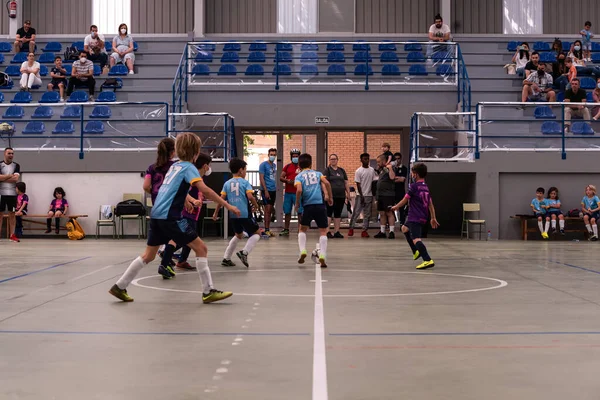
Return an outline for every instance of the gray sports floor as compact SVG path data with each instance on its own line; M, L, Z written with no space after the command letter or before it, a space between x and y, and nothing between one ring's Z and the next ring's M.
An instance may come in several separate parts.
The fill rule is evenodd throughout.
M106 292L145 245L142 241L85 240L79 243L62 240L24 240L19 244L0 241L0 399L113 399L246 399L250 400L285 399L343 400L384 399L474 399L598 399L600 395L600 245L586 242L484 242L434 239L426 240L437 267L418 273L404 239L386 240L351 238L329 241L329 269L318 270L311 264L298 268L296 236L260 241L250 258L251 269L219 267L225 241L209 240L209 258L217 288L236 292L230 300L209 305L201 304L199 279L195 272L180 273L174 280L164 281L156 275L157 262L143 270L137 285L129 287L135 303L120 303ZM308 242L317 242L312 232Z

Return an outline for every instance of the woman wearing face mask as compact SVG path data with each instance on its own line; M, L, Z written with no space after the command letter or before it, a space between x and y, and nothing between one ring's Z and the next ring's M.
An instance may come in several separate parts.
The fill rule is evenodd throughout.
M516 71L519 76L523 76L526 64L529 62L530 58L529 46L527 42L522 42L518 48L511 61L516 64Z
M133 68L135 59L134 50L134 42L132 38L128 33L127 25L123 23L119 27L119 35L115 36L113 40L113 52L111 56L110 63L111 67L118 63L125 63L128 68L130 74L134 74Z
M583 58L582 43L580 40L576 40L573 44L569 53L567 57L571 59L577 71L577 75L592 75L596 78L600 78L600 68L591 68L585 66L585 62Z
M333 200L333 206L327 206L327 211L329 219L329 223L330 225L333 218L334 224L334 235L328 232L327 236L330 238L341 238L345 237L338 231L340 230L341 216L345 204L350 198L350 194L347 174L344 169L338 166L338 156L335 154L331 154L329 158L330 164L326 169L323 174L331 184Z

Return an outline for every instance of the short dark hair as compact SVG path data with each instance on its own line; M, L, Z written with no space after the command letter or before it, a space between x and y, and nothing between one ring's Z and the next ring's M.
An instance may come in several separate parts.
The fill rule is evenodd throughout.
M363 153L360 155L360 159L364 158L365 157L369 158L370 160L370 154L368 153Z
M61 194L64 199L66 196L66 194L63 188L61 187L56 187L54 190L53 195L55 199L57 195L57 194Z
M23 182L17 182L16 185L16 187L20 192L25 193L26 191L26 184Z
M575 77L571 79L571 82L575 81L579 82L580 81L579 78Z
M90 26L90 30L94 28L98 29L98 27L97 26L93 24L93 25Z
M439 20L443 21L443 18L442 17L439 13L435 15L434 20L435 22L435 20Z
M238 174L241 169L246 168L247 164L247 162L239 158L232 158L229 163L229 168L232 174Z
M31 24L31 21L30 20L26 20L22 23L25 24Z
M270 148L268 151L268 153L274 152L277 153L277 149L275 148Z
M399 152L395 152L393 156L395 157L400 156L398 157L402 158L402 154Z
M63 61L61 60L63 59L59 56L56 56L54 59L54 61L59 60Z
M412 172L416 174L419 178L425 178L427 175L427 166L423 163L416 163L411 167Z
M299 156L299 166L301 169L305 169L311 167L312 163L312 157L311 155L307 153L304 153Z
M538 192L543 194L545 193L545 189L543 187L539 187L536 189L536 193L538 193Z
M13 151L15 150L11 147L7 147L4 149L4 153L5 152L9 150L13 150Z
M388 147L388 149L391 148L390 144L388 142L384 142L382 145L382 147Z
M539 55L539 52L537 51L535 51L531 53L532 57L534 55Z
M586 21L584 24L584 26L592 26L592 23L590 21Z
M82 54L87 56L87 52L85 50L81 50L83 51L80 51L79 55L81 56Z
M200 153L195 162L194 161L194 166L198 169L200 169L206 165L211 163L212 161L212 157L204 153Z

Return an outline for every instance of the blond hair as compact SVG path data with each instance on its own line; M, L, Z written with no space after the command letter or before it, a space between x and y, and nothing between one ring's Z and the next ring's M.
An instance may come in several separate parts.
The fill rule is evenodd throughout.
M593 185L589 185L585 188L587 189L588 188L592 191L595 196L597 192L597 191L596 187Z
M184 133L180 134L176 137L175 146L175 150L178 157L181 161L193 162L196 156L199 154L201 145L201 140L196 134L189 132Z

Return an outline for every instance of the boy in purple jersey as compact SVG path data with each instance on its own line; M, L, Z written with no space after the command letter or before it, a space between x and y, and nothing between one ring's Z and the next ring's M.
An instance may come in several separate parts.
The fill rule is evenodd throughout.
M411 169L411 175L415 181L409 187L408 192L402 200L391 209L395 211L403 207L408 203L409 207L408 215L405 223L401 228L411 249L415 260L422 256L423 262L416 267L418 269L427 269L435 266L434 262L429 255L425 246L421 239L423 227L427 222L429 214L432 217L430 221L432 228L436 229L439 225L436 218L435 210L425 178L427 174L427 168L425 164L421 163L416 163Z

